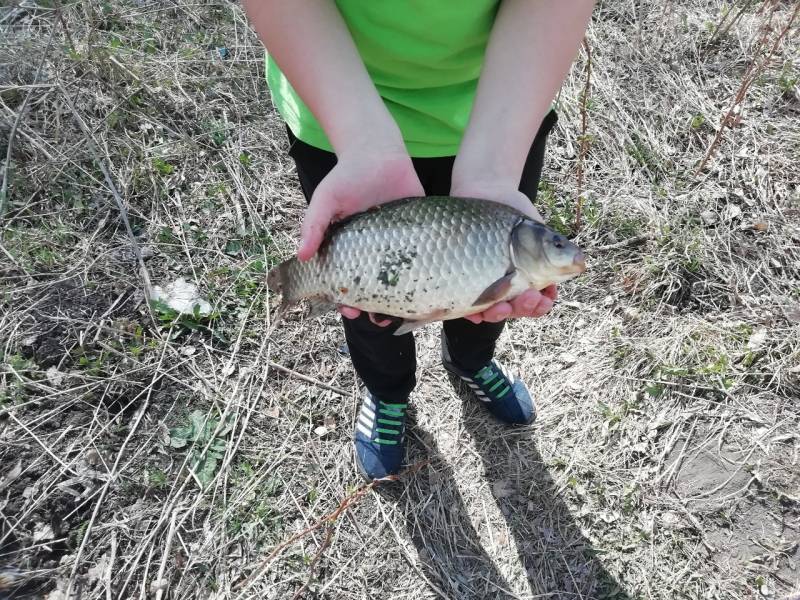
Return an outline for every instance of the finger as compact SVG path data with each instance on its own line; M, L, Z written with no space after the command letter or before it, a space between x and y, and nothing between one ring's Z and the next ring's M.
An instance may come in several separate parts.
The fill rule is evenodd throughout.
M300 231L300 242L297 255L300 261L305 261L311 259L318 249L323 239L326 230L332 219L335 199L323 189L321 184L312 197L303 219Z
M511 301L515 315L528 316L534 311L539 304L542 298L542 294L538 290L530 289L522 293Z
M542 289L540 293L554 301L558 298L558 290L556 285L553 284L543 289Z
M358 309L351 307L342 305L337 307L338 310L345 318L352 319L358 318L362 311Z
M369 318L372 323L380 327L386 327L392 323L392 319L383 319L379 318L373 313L368 313Z
M479 324L483 322L482 313L476 313L474 314L465 316L463 318L475 324Z
M482 316L485 321L492 322L498 322L509 318L513 312L513 308L511 304L507 302L501 302L492 306L483 312Z
M547 296L543 296L537 307L533 311L531 315L533 317L539 317L543 316L549 312L552 308L554 304L553 300Z

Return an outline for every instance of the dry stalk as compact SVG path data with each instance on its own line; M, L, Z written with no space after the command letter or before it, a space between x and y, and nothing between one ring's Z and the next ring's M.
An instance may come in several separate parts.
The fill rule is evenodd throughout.
M315 531L324 525L336 521L339 516L358 502L371 490L382 484L397 481L404 476L415 473L427 465L429 461L425 460L412 465L398 475L394 475L372 481L361 486L348 496L344 498L336 509L313 524L276 546L267 558L262 561L256 572L235 588L239 591L238 600L265 573L274 559L278 556L288 547L300 539Z
M54 0L54 6L56 13L58 19L61 25L68 42L70 49L73 54L76 52L74 43L70 32L65 20L63 16L62 8L60 0Z
M300 589L293 595L292 600L296 600L300 598L312 581L317 564L321 557L324 551L329 546L332 536L333 528L329 526L326 529L326 535L323 542L320 546L309 566L309 574L307 580Z
M783 39L789 32L800 10L800 3L796 3L793 11L787 22L778 35L767 53L760 62L756 57L768 43L769 35L772 30L771 24L772 16L778 7L779 3L775 1L766 23L762 24L762 31L753 60L747 69L743 77L739 88L729 109L723 117L713 140L706 153L694 173L695 178L701 173L708 162L713 156L721 142L723 132L726 126L732 128L738 120L734 113L740 107L753 83L764 72Z
M746 0L736 14L732 9L725 13L715 29L711 37L706 44L706 48L701 55L701 59L705 59L716 39L725 34L738 22L749 7L753 4L754 0ZM728 22L728 16L734 15L732 19Z
M576 167L577 191L577 200L575 217L574 232L576 234L581 230L581 223L582 207L584 200L583 194L584 178L584 164L586 155L588 151L589 139L587 134L588 122L588 113L587 106L591 87L591 72L592 60L590 48L587 38L584 37L582 44L587 56L586 63L586 77L584 87L581 94L581 130L580 143Z
M311 377L302 374L273 362L274 361L269 361L269 367L311 384L333 392L346 397L350 395L347 391L337 387L329 385Z
M31 96L34 91L45 62L49 54L54 37L55 29L52 29L44 52L36 70L32 84L29 88L10 131L8 139L6 157L3 172L2 184L0 184L0 225L2 224L7 206L7 194L9 178L9 173L14 139L20 123L26 111ZM4 229L0 228L0 240L2 240Z
M152 296L152 290L151 279L129 221L126 206L115 184L108 165L108 157L102 157L89 129L76 109L71 99L62 86L58 85L59 89L76 122L82 131L95 161L103 173L106 183L116 202L124 225L140 270L149 314L155 326L156 321L150 309L149 302Z

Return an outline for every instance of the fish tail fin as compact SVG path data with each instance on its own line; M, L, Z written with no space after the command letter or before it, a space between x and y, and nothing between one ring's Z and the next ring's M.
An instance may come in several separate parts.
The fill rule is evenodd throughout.
M296 303L299 299L294 281L293 272L292 268L297 259L292 258L283 262L270 270L267 276L267 285L269 290L282 295L282 299L281 306L284 308Z

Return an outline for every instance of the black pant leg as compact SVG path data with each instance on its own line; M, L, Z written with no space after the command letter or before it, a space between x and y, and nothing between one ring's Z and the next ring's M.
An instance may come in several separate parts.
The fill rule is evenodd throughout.
M443 327L452 360L461 368L468 371L476 371L488 363L494 355L496 343L504 328L505 321L494 323L483 322L477 325L465 319L455 319L443 322ZM547 137L558 119L554 111L550 111L546 116L534 140L525 163L520 183L519 190L528 196L531 201L535 200L543 165Z
M409 333L401 336L394 336L393 332L399 325L379 327L371 322L365 313L356 319L341 318L352 362L357 373L369 391L385 402L404 402L416 384L416 354L413 334ZM327 175L337 162L335 154L313 147L297 139L289 132L290 148L289 153L295 162L300 183L306 200L310 200L318 184Z

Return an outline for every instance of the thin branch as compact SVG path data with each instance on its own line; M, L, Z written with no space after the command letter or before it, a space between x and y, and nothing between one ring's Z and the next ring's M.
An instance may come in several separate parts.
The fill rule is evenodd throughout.
M575 218L574 231L577 235L581 228L581 220L582 208L584 200L583 194L584 176L584 163L588 150L589 142L587 133L588 125L588 112L587 107L591 86L591 74L592 58L589 44L587 38L584 36L582 44L587 56L586 65L586 78L584 87L581 96L581 130L580 143L576 167L577 189L577 202Z
M3 170L3 178L0 187L0 224L2 224L4 217L7 204L7 193L9 178L9 173L14 139L20 123L27 109L28 103L37 83L47 57L51 48L54 37L55 29L52 29L45 50L39 63L33 79L33 84L29 89L25 97L10 131L9 135L5 162ZM3 229L0 229L0 241L3 237Z
M593 250L600 252L603 252L622 248L639 244L654 238L652 233L634 236L618 242L598 247Z
M239 592L237 599L242 598L243 594L249 590L256 581L266 573L273 560L292 544L323 526L334 521L345 511L350 508L363 498L368 492L383 483L398 481L402 477L414 473L427 465L429 461L425 460L414 464L398 475L393 475L374 480L362 486L346 497L334 511L323 517L315 523L276 546L273 550L261 563L256 572L239 585L235 587Z
M299 373L293 370L273 362L269 360L269 367L281 372L291 375L291 376L304 381L346 397L350 395L350 393L343 389L326 384L316 379Z
M70 98L60 84L59 88L66 103L83 133L90 151L95 161L101 170L108 186L117 204L120 213L120 217L124 225L132 246L133 251L138 263L148 307L148 312L150 309L149 302L152 296L152 289L151 280L138 244L132 230L124 202L115 184L105 160L101 156L99 150L92 137L90 130L81 117ZM155 319L151 312L151 318Z
M706 153L694 173L695 178L701 173L709 160L713 157L721 141L725 126L732 128L736 121L734 114L737 108L741 106L751 86L766 68L779 46L784 37L788 34L800 10L800 2L798 2L787 23L776 38L769 51L760 63L755 57L746 71L739 88L729 109L723 118L713 140ZM753 56L757 56L762 47L766 46L771 28L769 24L779 3L775 2L767 24L762 25L763 32L759 40L758 48Z
M333 528L329 526L326 529L326 536L315 555L309 567L309 574L307 580L299 590L292 596L292 600L298 600L309 586L313 578L316 566L324 551L329 546L332 536Z

